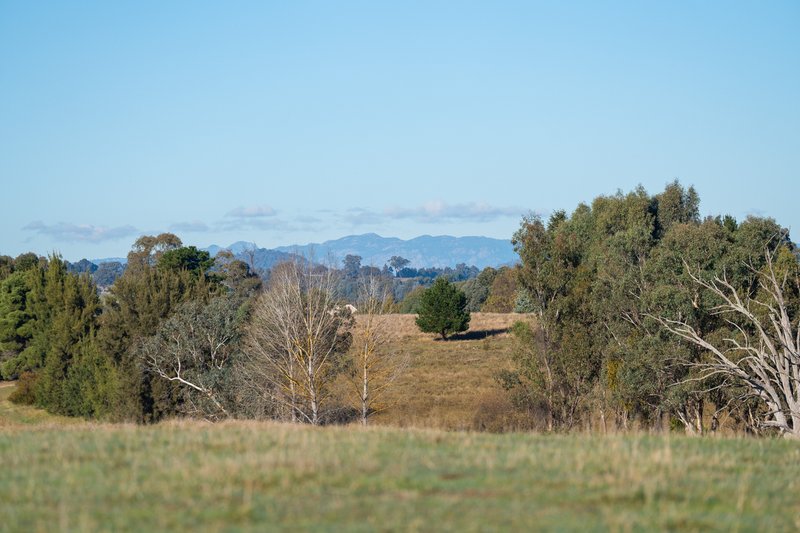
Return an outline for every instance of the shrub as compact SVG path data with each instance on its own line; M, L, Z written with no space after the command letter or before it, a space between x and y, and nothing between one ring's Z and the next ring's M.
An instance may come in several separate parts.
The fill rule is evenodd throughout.
M9 397L9 401L18 404L33 405L36 400L36 395L35 391L38 378L37 374L27 371L20 375L15 389Z

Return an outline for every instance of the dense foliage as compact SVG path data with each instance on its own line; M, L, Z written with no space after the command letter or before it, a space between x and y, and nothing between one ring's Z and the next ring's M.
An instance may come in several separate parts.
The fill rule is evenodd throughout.
M640 188L579 205L571 214L558 211L545 220L535 215L524 219L513 240L522 263L500 268L411 269L403 257L395 257L382 268L362 265L360 256L348 255L339 268L324 267L298 258L261 273L268 289L247 263L222 250L215 258L169 234L140 237L134 244L124 269L118 264L95 266L85 261L71 265L55 254L46 259L30 253L14 258L0 255L0 378L21 380L15 401L33 403L58 414L144 423L183 414L215 419L234 416L273 417L321 423L339 418L348 408L330 399L335 378L353 366L346 358L353 329L352 305L367 279L384 295L381 308L417 314L418 328L445 338L468 327L471 311L532 313L513 328L515 369L496 374L512 405L530 417L532 427L554 430L581 428L679 427L690 433L702 433L726 425L758 433L770 425L790 434L800 431L800 384L797 348L792 348L800 310L800 262L787 231L769 218L750 217L740 223L729 216L700 218L697 192L674 182L654 196ZM756 343L787 354L788 372L778 360L781 395L765 389L768 379L747 379L748 359L762 356ZM720 312L726 295L741 301L745 321ZM98 288L98 275L114 284Z
M177 340L170 335L179 330L191 330L213 320L220 313L244 313L245 300L260 285L244 264L224 258L213 273L210 268L216 263L206 253L183 245L173 234L138 239L128 257L128 266L101 299L91 277L92 269L81 264L71 266L55 255L46 259L26 254L15 259L5 258L1 261L0 306L0 370L4 379L24 378L25 387L17 400L32 402L53 412L66 415L145 422L197 408L185 390L155 374L147 364L148 349ZM233 320L227 320L226 325L233 332Z
M758 273L764 266L765 254L781 249L790 262L798 263L794 248L786 232L771 219L751 217L739 224L730 216L700 219L698 195L674 181L662 193L651 196L641 187L629 193L597 198L590 205L580 204L570 216L558 211L545 221L535 216L525 219L513 240L522 260L519 279L529 305L537 313L537 324L521 324L514 330L518 341L517 372L499 375L501 383L516 396L518 403L543 414L549 428L567 428L597 424L629 427L631 421L660 428L667 418L692 433L716 428L723 414L742 427L757 431L759 403L741 399L741 384L699 374L698 368L709 354L668 332L659 319L687 321L704 337L720 340L731 336L732 325L713 309L720 302L691 279L691 274L703 277L724 276L744 298L756 298L759 292Z

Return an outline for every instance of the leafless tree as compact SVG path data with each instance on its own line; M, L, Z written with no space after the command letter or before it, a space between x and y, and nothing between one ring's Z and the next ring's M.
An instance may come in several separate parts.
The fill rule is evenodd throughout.
M762 427L776 427L787 437L800 438L800 329L798 321L787 298L788 290L800 287L796 257L790 254L789 262L794 268L776 268L776 255L782 251L780 247L776 252L765 252L766 266L757 272L760 298L752 298L740 294L724 275L710 280L703 279L686 267L693 282L714 294L722 302L712 310L723 316L731 327L732 335L724 340L724 346L710 341L687 323L679 320L657 318L669 331L708 351L712 356L710 362L698 363L704 377L721 376L743 385L749 396L759 399L766 406L766 413L761 422Z
M386 312L390 302L388 288L384 280L374 276L368 276L360 281L357 311L357 323L353 338L350 381L358 399L361 423L366 426L370 416L385 409L388 405L383 401L385 392L401 373L406 366L406 359L388 349L387 324Z
M340 359L350 345L352 318L351 313L337 304L335 271L314 266L312 262L295 261L278 265L274 268L267 288L254 303L251 320L245 336L245 352L240 369L242 379L257 400L278 403L291 421L304 421L315 425L321 423L324 404L329 395L331 382L340 366Z

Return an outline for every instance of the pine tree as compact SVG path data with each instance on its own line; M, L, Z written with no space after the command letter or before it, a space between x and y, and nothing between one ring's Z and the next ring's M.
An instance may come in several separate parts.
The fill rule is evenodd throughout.
M419 311L416 323L422 332L438 333L445 341L449 334L468 330L470 314L466 309L466 295L444 277L439 277L430 288L425 291L421 298Z

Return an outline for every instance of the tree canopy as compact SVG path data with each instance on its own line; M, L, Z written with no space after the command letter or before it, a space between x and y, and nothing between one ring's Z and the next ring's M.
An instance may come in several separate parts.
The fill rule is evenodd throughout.
M580 204L571 215L557 211L547 221L535 216L524 219L513 240L521 259L519 282L529 308L539 317L533 326L515 329L518 342L518 375L512 379L503 379L504 386L542 406L552 428L567 428L596 419L626 428L632 421L660 426L665 416L690 432L704 432L708 427L704 410L713 405L712 427L724 408L735 421L756 431L757 405L733 400L741 395L735 384L698 378L697 368L708 356L707 352L670 334L653 316L684 321L703 336L724 338L731 334L731 324L713 310L720 300L712 292L701 290L689 275L726 277L744 299L756 297L759 287L757 272L764 267L764 250L781 246L794 250L788 235L773 219L751 217L739 224L729 216L700 219L696 192L673 181L660 193L652 196L640 187L626 194L597 197L590 205Z

